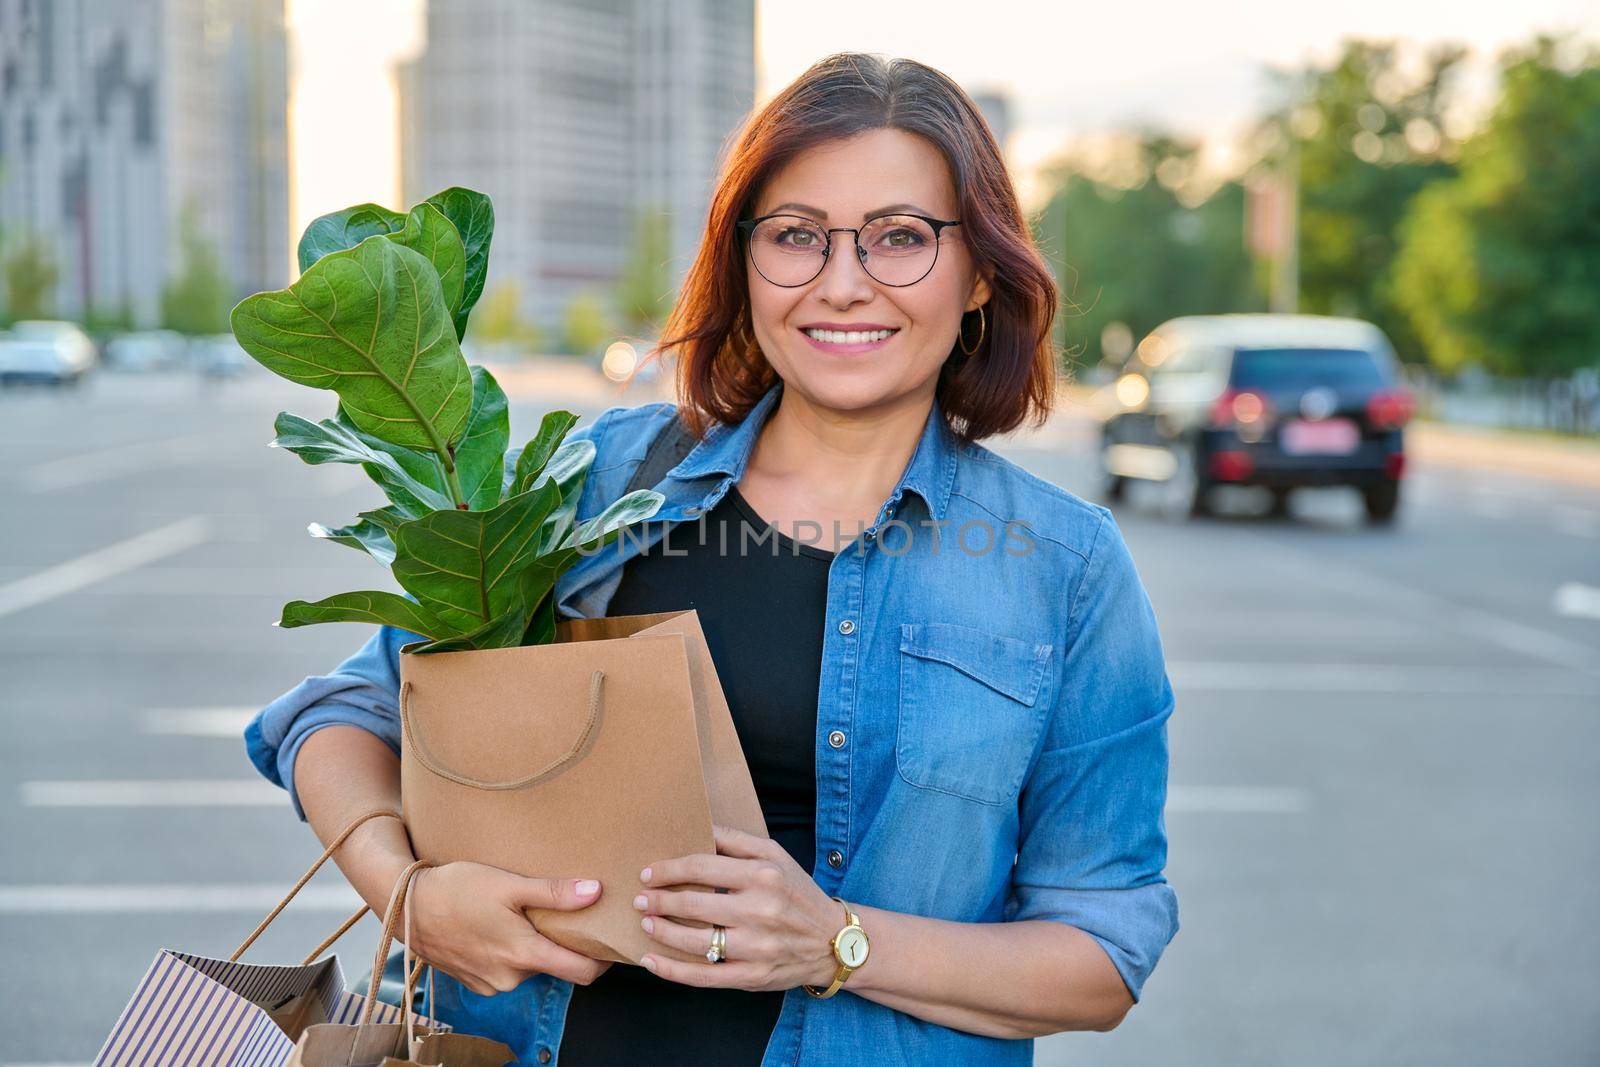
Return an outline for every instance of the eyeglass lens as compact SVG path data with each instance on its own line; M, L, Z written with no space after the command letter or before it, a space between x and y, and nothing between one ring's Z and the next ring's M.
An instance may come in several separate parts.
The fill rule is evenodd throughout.
M775 216L762 220L751 231L751 256L760 274L775 285L790 286L803 285L819 275L825 265L830 236L821 225L799 216ZM892 215L873 219L861 228L858 241L865 254L862 264L869 276L886 285L901 286L914 283L930 272L937 254L937 241L933 226L914 216ZM841 249L848 249L848 236L841 239Z

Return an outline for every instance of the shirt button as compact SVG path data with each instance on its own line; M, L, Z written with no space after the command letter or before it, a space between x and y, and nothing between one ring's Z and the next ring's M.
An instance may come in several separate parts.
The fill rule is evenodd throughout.
M840 634L848 635L854 632L855 626L854 622L848 618L844 618L838 624L838 630Z
M836 749L843 747L846 740L845 734L841 731L835 730L828 735L828 740L831 746Z
M837 849L828 851L827 860L830 866L836 868L841 867L843 863L843 854Z
M540 1063L549 1063L552 1058L551 1050L547 1047L540 1047L537 1053L537 1058Z

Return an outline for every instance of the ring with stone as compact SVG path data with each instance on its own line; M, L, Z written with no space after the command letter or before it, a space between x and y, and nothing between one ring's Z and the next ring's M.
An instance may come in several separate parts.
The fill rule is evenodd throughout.
M710 947L705 954L708 961L712 963L724 962L726 958L726 927L719 925L714 925Z

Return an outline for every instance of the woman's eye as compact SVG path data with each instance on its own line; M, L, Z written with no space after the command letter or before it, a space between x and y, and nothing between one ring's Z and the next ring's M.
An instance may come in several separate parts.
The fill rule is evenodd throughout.
M789 229L781 232L778 236L778 243L789 243L797 247L810 247L816 236L808 231L797 229ZM787 240L794 237L794 240Z
M910 230L901 229L891 231L884 235L883 240L890 248L902 248L915 247L923 242L921 236Z

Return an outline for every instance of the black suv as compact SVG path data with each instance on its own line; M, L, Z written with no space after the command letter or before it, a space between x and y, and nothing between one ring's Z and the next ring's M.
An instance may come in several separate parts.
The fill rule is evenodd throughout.
M1222 483L1263 486L1272 491L1275 511L1283 511L1293 487L1347 485L1362 492L1369 521L1383 524L1395 516L1404 461L1402 428L1414 412L1411 394L1399 384L1396 358L1386 337L1376 326L1360 320L1296 315L1242 314L1177 318L1161 326L1140 343L1109 390L1111 411L1104 424L1101 454L1108 499L1120 500L1129 478L1176 483L1187 496L1191 515L1208 512L1210 489Z

